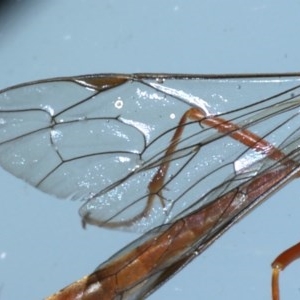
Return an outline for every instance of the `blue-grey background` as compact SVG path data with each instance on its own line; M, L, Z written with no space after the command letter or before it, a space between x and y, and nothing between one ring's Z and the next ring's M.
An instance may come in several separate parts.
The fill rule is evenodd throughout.
M300 1L253 0L249 1L230 0L226 1L204 0L200 1L172 0L161 1L65 0L37 1L12 1L9 8L0 12L0 88L27 81L58 76L110 72L238 73L281 72L300 71ZM9 300L29 299L36 300L41 299L91 271L99 264L137 235L88 227L87 231L81 228L77 210L79 203L59 200L35 190L0 169L0 299ZM153 299L270 299L270 263L278 253L300 239L300 210L298 180L277 194L233 228L207 251L187 267L150 298ZM283 299L299 299L300 283L300 263L289 267L282 277Z

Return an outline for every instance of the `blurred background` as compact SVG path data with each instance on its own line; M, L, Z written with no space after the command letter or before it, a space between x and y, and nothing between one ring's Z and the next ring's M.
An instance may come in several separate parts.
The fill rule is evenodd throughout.
M298 40L300 28L300 1L287 1L256 0L246 1L230 0L223 2L212 0L195 1L173 0L147 2L135 0L124 1L104 0L54 0L48 1L21 0L0 2L0 89L22 82L51 77L98 73L131 73L140 72L193 73L250 73L295 72L300 71L300 49ZM0 169L0 299L9 300L29 299L34 300L41 299L90 272L111 255L138 235L89 227L83 231L77 211L79 202L61 201L37 191ZM270 299L270 264L277 254L299 240L300 219L299 214L299 192L296 181L277 194L233 228L208 250L154 294L149 299L249 299ZM283 299L299 299L300 284L299 275L300 263L287 268L281 279Z

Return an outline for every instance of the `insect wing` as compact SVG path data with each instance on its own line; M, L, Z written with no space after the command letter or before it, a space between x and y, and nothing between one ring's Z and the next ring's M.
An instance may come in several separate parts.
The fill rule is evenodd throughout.
M3 90L0 94L0 162L5 169L43 191L61 198L70 198L85 201L79 212L84 219L88 215L88 222L102 226L119 227L137 231L146 231L158 225L184 215L208 203L257 174L265 163L266 153L256 151L231 138L229 134L221 133L196 121L188 120L183 126L183 133L174 152L166 159L171 161L164 183L145 214L145 207L149 206L149 184L165 159L165 154L175 133L182 115L192 107L203 109L206 118L219 116L256 133L279 148L287 139L292 142L298 138L292 128L298 128L297 117L299 106L299 76L276 77L217 77L205 78L195 76L151 75L139 75L79 77L53 79L26 84ZM218 188L225 180L229 183L226 187Z

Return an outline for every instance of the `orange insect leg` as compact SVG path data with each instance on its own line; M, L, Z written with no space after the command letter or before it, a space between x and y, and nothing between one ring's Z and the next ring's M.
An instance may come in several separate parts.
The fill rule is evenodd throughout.
M285 154L268 142L254 133L231 122L215 116L207 116L201 108L191 108L184 113L177 127L160 165L158 170L148 185L149 195L144 209L134 217L128 220L120 222L110 222L108 227L113 228L123 226L130 226L135 222L149 215L156 197L158 197L162 207L165 207L163 193L162 193L166 175L174 154L179 143L186 124L190 121L198 122L201 125L205 125L227 135L248 147L253 149L258 152L262 152L271 159L279 161L282 160L284 164L290 163ZM88 215L83 218L83 224L87 223L96 224L92 221L89 221L89 217Z
M300 244L299 242L282 253L276 258L272 264L272 296L273 300L278 300L280 299L279 292L279 275L280 271L284 270L289 264L296 260L300 258Z

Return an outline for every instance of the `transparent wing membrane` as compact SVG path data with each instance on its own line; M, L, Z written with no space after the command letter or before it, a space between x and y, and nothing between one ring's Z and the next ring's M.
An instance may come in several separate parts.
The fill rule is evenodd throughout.
M243 129L250 131L269 141L274 146L285 151L286 144L298 142L300 121L298 117L300 101L299 77L216 77L204 78L200 76L142 75L100 75L52 79L20 85L4 90L0 94L0 163L5 169L43 191L61 198L70 198L85 201L79 211L85 223L145 232L160 224L169 222L211 202L225 193L249 180L263 170L268 160L268 149L258 151L232 138L229 132L221 132L204 121L217 117L233 122ZM169 161L169 167L163 177L163 182L152 196L149 186L164 161ZM192 108L200 109L204 115L198 120L187 119L184 124L178 124L185 113ZM165 156L171 140L180 126L182 131L172 152Z

